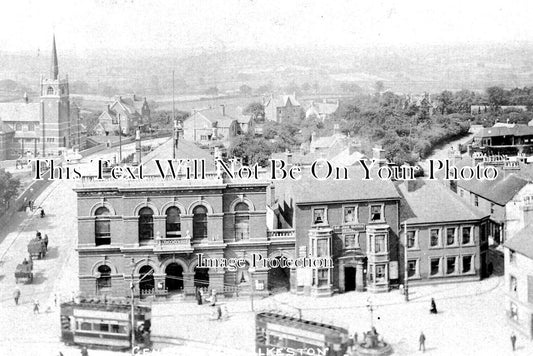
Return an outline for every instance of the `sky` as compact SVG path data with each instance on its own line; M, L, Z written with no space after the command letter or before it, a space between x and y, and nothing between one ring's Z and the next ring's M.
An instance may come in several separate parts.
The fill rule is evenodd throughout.
M51 36L55 32L58 45L62 50L80 54L102 48L122 50L167 50L194 49L225 50L229 48L246 48L267 49L271 48L339 46L353 48L368 46L410 45L533 41L533 27L531 23L533 1L529 0L446 0L442 1L414 0L334 0L320 1L306 0L56 0L3 0L0 15L0 50L11 52L45 50L50 48Z

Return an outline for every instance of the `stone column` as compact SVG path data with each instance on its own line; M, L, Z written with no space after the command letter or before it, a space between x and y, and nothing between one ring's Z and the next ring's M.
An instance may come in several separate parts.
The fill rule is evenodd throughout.
M217 295L222 296L224 295L224 272L223 270L217 271L218 270L209 269L209 289L211 290L215 289L217 293Z
M154 215L153 218L153 224L154 222L153 229L153 234L154 240L157 235L157 232L159 232L162 238L166 238L166 216L164 215Z
M195 273L193 272L183 272L183 280L184 278L183 285L183 290L185 295L193 295L195 294L194 277Z
M180 217L181 229L181 237L185 237L188 230L192 239L193 233L193 215L186 214L182 214Z
M290 271L290 289L291 293L297 293L297 272L296 268L291 268Z
M365 286L364 285L364 275L363 262L361 261L357 261L356 266L356 291L360 292L364 291Z
M345 273L344 269L345 265L344 260L339 260L339 291L342 293L346 292L345 291Z

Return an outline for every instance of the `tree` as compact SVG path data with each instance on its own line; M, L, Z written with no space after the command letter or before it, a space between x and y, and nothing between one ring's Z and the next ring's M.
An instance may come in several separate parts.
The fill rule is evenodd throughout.
M218 88L216 86L208 88L205 92L205 94L215 96L217 96L219 92Z
M445 90L442 93L437 96L438 107L441 113L441 114L445 114L450 113L451 109L450 107L452 103L454 98L454 94L451 91Z
M488 98L489 103L492 107L497 108L502 105L504 104L505 96L505 92L503 88L495 86L486 89L486 91Z
M252 115L252 118L257 121L263 121L265 116L264 106L261 103L257 102L252 102L254 103L250 103L243 111L243 114L248 115Z
M20 182L18 178L14 178L11 173L7 172L3 170L0 170L0 215L2 215L4 211L8 208L8 202L13 198L17 196L19 187L20 187Z
M272 148L266 139L247 134L247 135L238 136L231 144L229 150L229 155L235 157L239 157L246 163L251 165L256 163L262 166L266 166L272 153Z
M375 85L375 88L376 94L380 94L384 89L384 85L383 81L376 81L374 87Z
M252 93L252 88L249 86L245 84L244 84L240 86L239 90L241 94L242 95L246 96L250 96Z

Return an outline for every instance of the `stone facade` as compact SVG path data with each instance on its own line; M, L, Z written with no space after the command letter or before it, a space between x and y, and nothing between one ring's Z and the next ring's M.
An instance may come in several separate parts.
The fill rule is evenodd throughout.
M119 180L104 186L101 181L84 179L76 190L78 197L78 229L79 279L81 292L86 295L127 296L130 291L130 283L134 282L136 296L154 295L163 296L173 292L194 295L196 287L213 290L228 296L254 291L258 294L266 293L270 286L277 285L273 279L284 271L261 268L250 269L253 252L264 257L292 257L294 249L293 235L266 231L266 191L269 184L265 182L252 181L233 183L226 180L213 178L192 184L188 182L171 181L149 184L123 184ZM199 253L208 258L242 258L248 261L249 266L234 270L226 268L197 268ZM287 286L289 273L285 270Z

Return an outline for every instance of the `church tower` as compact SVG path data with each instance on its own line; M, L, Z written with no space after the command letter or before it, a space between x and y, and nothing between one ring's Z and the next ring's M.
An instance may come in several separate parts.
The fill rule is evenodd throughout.
M68 76L61 78L59 74L59 69L55 37L55 34L53 37L51 62L49 78L46 79L41 76L40 85L40 136L42 151L42 156L57 155L73 145L72 141L73 135L71 126Z

